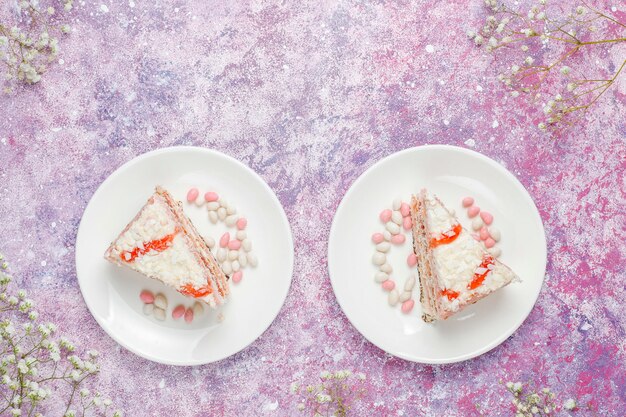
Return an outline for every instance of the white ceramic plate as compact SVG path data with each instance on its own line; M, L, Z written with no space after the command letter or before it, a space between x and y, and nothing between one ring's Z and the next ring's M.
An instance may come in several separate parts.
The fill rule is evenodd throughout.
M328 258L330 277L339 304L353 325L370 341L390 354L412 361L432 364L457 362L478 356L499 345L519 327L533 308L543 283L546 263L546 241L541 218L530 196L518 180L502 166L485 156L463 148L435 145L408 149L389 156L372 166L355 181L340 204L334 218L329 239ZM501 260L512 268L524 281L509 285L445 321L429 324L422 322L418 283L412 293L417 305L410 314L403 314L399 307L391 308L387 302L387 293L373 279L376 269L371 260L374 250L371 235L384 229L378 215L398 197L408 202L410 195L425 187L438 196L448 207L455 210L461 223L471 231L471 224L460 202L464 196L473 196L480 207L492 213L495 219L493 225L501 229L502 239L498 244L502 250ZM412 237L407 232L407 241L401 246L392 245L388 259L394 270L392 276L401 287L410 273L418 273L407 266L406 259L411 252Z
M96 191L83 214L76 241L76 265L79 284L87 306L101 327L122 346L147 359L166 364L185 365L203 364L223 359L243 349L258 338L270 325L279 312L290 287L293 265L293 243L289 224L281 204L267 184L252 170L229 156L208 149L192 147L173 147L146 153L126 163L107 178ZM210 223L205 206L197 207L186 202L186 193L192 185L201 191L201 198L205 191L214 190L237 208L248 220L247 232L259 261L257 268L246 268L241 283L231 285L231 294L227 303L217 311L205 307L205 313L189 324L171 319L171 309L178 304L192 305L192 301L172 289L128 269L112 265L103 258L104 251L145 203L156 185L163 185L176 199L184 202L183 208L200 232L218 239L227 228L221 221L216 226ZM164 293L169 301L168 318L164 323L142 313L143 305L138 296L142 288ZM218 317L220 311L223 315L223 322Z

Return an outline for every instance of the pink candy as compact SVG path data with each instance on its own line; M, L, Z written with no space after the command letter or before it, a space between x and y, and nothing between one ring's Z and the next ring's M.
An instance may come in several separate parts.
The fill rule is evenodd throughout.
M479 235L481 240L485 240L490 237L489 236L488 230L484 225L480 230Z
M146 304L151 304L153 303L155 298L153 293L147 290L143 290L142 292L141 290L140 297L141 301L145 303Z
M210 202L218 201L219 199L219 197L217 193L213 192L206 192L204 196L205 201Z
M238 283L241 281L243 273L241 270L240 270L232 274L232 279L234 283Z
M413 310L415 302L411 299L408 300L403 302L401 307L401 311L406 314L407 314Z
M396 234L398 235L393 235L391 239L391 243L396 244L401 244L405 242L405 235L403 234Z
M467 208L472 206L474 202L474 199L471 197L465 197L464 199L463 197L462 203L463 207L465 207Z
M188 192L186 197L188 202L194 202L197 198L199 194L199 190L196 188L191 188Z
M387 291L392 291L395 287L395 282L392 280L388 279L382 283L382 288Z
M412 222L411 217L405 217L403 220L403 228L406 230L411 230L412 226Z
M401 205L400 211L403 217L406 217L410 215L410 207L407 203L403 202Z
M172 312L172 318L176 320L180 318L184 315L186 310L184 306L182 305L178 305Z
M484 241L484 243L486 248L492 248L495 244L496 243L495 240L490 237Z
M493 221L493 215L485 211L482 211L480 214L481 219L483 220L485 224L490 225Z
M242 230L246 228L247 224L247 219L242 217L237 220L236 225L239 230Z
M226 233L224 233L220 239L219 243L220 247L226 248L229 244L230 239L230 235L227 231Z
M383 242L384 238L383 234L381 233L374 233L372 236L372 241L376 244Z
M416 254L412 253L408 256L407 261L407 263L409 267L413 267L416 266L417 262Z
M239 250L241 246L241 241L239 240L230 240L232 241L228 242L228 248L231 250Z
M480 213L480 208L477 206L470 206L468 210L468 215L471 219Z
M380 214L380 220L384 223L386 223L390 221L392 216L392 211L389 209L384 209Z
M188 308L185 312L184 314L184 318L185 322L190 323L193 321L194 317L194 313L192 308Z

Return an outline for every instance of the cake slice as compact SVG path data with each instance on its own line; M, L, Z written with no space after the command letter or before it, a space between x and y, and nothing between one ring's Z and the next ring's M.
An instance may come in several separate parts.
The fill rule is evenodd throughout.
M149 277L160 281L185 295L207 303L213 307L223 303L229 292L228 278L222 271L205 242L183 212L181 203L174 200L166 190L157 186L154 193L135 217L112 243L105 254L105 258L115 264L128 267Z
M412 196L411 213L413 228L413 246L417 259L421 292L420 297L423 313L422 317L424 321L444 320L463 309L513 281L519 279L512 270L487 252L481 243L475 240L467 230L462 227L456 218L436 197L429 195L426 190L422 190L419 196Z

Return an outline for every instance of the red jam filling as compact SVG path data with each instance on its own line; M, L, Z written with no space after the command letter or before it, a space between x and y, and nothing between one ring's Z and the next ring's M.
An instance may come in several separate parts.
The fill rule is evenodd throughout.
M211 294L213 289L208 285L199 288L195 288L192 284L186 284L178 290L181 294L189 296L196 298L201 298Z
M450 232L443 233L440 237L432 238L430 242L430 247L433 248L443 244L448 244L454 241L460 234L462 230L462 226L460 224L456 224L451 230Z
M478 288L484 281L487 275L490 271L489 266L490 265L494 264L494 260L492 256L488 255L484 255L482 262L477 269L482 268L487 269L481 274L475 273L473 279L467 287L471 290Z
M153 250L157 252L161 252L165 250L170 247L176 234L180 231L177 227L173 233L165 236L163 238L150 241L143 244L143 249L137 247L130 251L125 251L121 252L120 257L124 262L133 262L137 258L144 255L150 251ZM131 256L127 256L128 253Z
M460 295L459 292L454 291L450 289L445 289L441 291L441 295L444 296L445 296L451 301L455 299Z

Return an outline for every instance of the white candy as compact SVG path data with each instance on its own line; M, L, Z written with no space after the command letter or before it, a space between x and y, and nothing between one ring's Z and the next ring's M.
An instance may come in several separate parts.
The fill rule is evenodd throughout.
M383 272L377 272L375 275L375 280L377 283L381 283L389 279L389 275L387 273Z
M391 274L393 270L393 269L389 263L385 263L379 267L380 271L384 272L388 274Z
M218 218L223 221L226 217L227 215L226 210L224 207L220 207L217 211Z
M154 316L157 320L162 321L164 321L166 317L165 310L160 308L155 308L154 311Z
M230 250L228 253L228 260L233 261L237 259L238 259L239 255L239 251L235 250Z
M227 213L228 215L232 215L236 214L237 211L235 207L228 205L230 206L226 207Z
M400 231L400 226L392 222L388 222L386 225L386 229L393 235L395 235L399 233Z
M194 316L198 316L204 313L204 306L199 302L195 302L193 306L193 308Z
M490 227L488 230L489 234L494 240L494 241L499 242L501 238L501 234L500 230L494 227Z
M237 239L242 241L247 238L247 234L245 230L238 230L236 233L236 237Z
M398 225L402 225L403 221L403 219L402 214L398 211L393 211L392 213L391 220Z
M208 216L209 216L209 220L214 224L217 223L218 219L218 216L216 211L209 211Z
M482 220L479 216L476 216L472 221L472 229L476 231L480 230L484 224Z
M372 258L372 262L376 265L378 266L383 265L386 261L386 255L380 252L375 252Z
M251 252L250 251L247 255L248 263L251 265L249 266L256 267L258 264L258 260L255 254Z
M383 236L386 241L390 241L392 237L391 233L389 231L385 230L383 233Z
M227 226L231 227L235 225L238 219L238 216L236 215L230 215L226 217L225 222Z
M410 299L412 295L413 294L409 291L405 291L400 295L399 300L400 302L404 302Z
M194 202L196 206L201 207L206 203L206 202L202 196L199 196Z
M226 249L222 248L219 248L217 252L216 257L219 262L223 262L226 260L227 256L227 254Z
M229 205L229 204L226 199L220 198L218 201L221 207L223 207L225 210Z
M154 303L155 307L165 310L167 308L168 304L166 297L162 294L158 294L155 296Z
M218 210L220 206L218 202L216 201L211 202L207 203L207 207L208 211L214 211Z
M153 312L154 308L154 304L144 304L143 307L143 313L146 315L151 315Z
M240 268L240 264L237 259L232 262L232 266L233 272L235 272L239 271L241 267Z
M242 268L244 268L247 266L248 262L245 252L241 251L240 253L239 251L238 261Z
M394 289L393 290L389 292L388 298L388 302L390 306L394 306L397 305L399 298L398 290Z
M501 250L499 247L495 246L488 250L490 254L497 258L501 255Z
M231 263L229 262L231 261L224 261L221 266L224 273L224 274L229 275L233 272Z
M245 252L250 252L252 248L252 242L247 238L242 241L242 246Z
M397 198L393 200L392 206L393 210L399 210L401 206L402 202L402 200L398 198Z
M382 242L376 245L376 249L378 252L387 253L390 249L391 246L390 243L386 242Z
M413 275L409 277L405 283L404 287L405 291L412 291L415 285L416 281L416 279L414 275Z
M206 236L204 239L206 243L209 248L213 248L215 245L215 241L212 237Z

